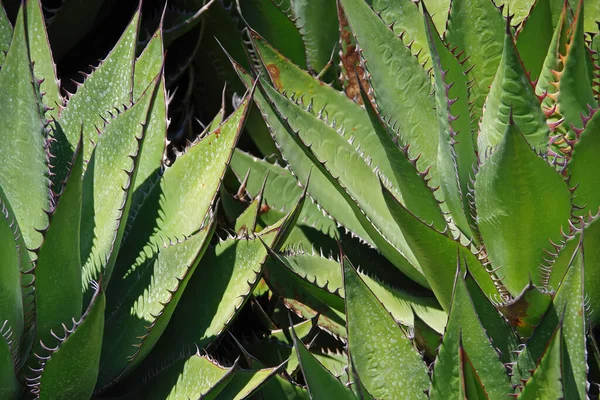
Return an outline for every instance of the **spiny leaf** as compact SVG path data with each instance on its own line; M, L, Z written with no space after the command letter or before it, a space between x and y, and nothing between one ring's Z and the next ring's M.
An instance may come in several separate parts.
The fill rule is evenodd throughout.
M6 336L10 335L10 328L6 320L0 326L0 397L11 400L19 398L21 392L21 388L16 376L15 366L13 361L11 345L5 337Z
M505 398L512 391L505 370L480 321L468 291L465 281L462 277L462 273L458 269L456 277L449 318L442 344L433 368L431 399L445 399L448 393L458 393L461 389L461 368L465 368L464 361L460 356L462 352L467 354L470 361L468 366L473 368L472 372L478 376L481 385L489 397L493 399Z
M429 385L429 379L426 367L419 354L403 331L399 327L391 316L365 284L347 258L343 258L342 263L346 296L346 309L349 350L353 365L362 383L371 395L380 399L399 399L426 398L425 392Z
M108 295L119 298L119 305L117 309L109 311L106 320L106 329L100 366L101 372L98 381L98 387L103 388L123 379L128 373L140 364L156 343L165 329L188 283L209 243L215 228L214 218L211 213L207 218L205 225L199 232L179 242L171 243L157 249L155 254L128 275L119 286L109 286ZM126 293L121 290L127 288Z
M88 76L84 83L69 99L66 107L61 113L59 120L64 131L65 137L56 139L52 149L57 159L57 163L53 172L56 174L55 183L63 179L66 169L63 163L70 159L74 147L79 139L81 128L83 126L84 159L89 159L93 148L98 139L96 127L103 127L103 118L108 118L115 107L121 108L123 104L130 104L133 82L134 54L140 16L140 10L138 9L116 45L108 56L92 74Z
M531 336L533 331L547 310L551 302L554 293L545 289L546 288L536 286L530 283L517 295L513 298L497 306L499 311L503 313L508 322L514 327L522 338L527 338Z
M452 49L456 46L462 60L467 59L464 69L473 67L469 72L469 78L474 81L470 93L470 99L473 103L473 120L478 121L491 85L498 68L502 56L504 40L503 35L505 23L500 12L492 0L452 0L451 4L445 39ZM484 151L480 145L479 150Z
M13 39L0 73L0 118L3 122L0 132L0 185L11 205L27 246L31 249L39 247L42 239L41 234L35 230L46 226L49 220L42 210L47 210L50 206L47 159L45 150L46 138L45 120L42 103L37 82L32 73L32 67L28 52L26 34L25 9L21 8L17 17Z
M12 25L5 12L4 7L0 6L0 68L3 63L5 58L5 54L9 49L13 33Z
M395 221L407 234L406 238L419 262L428 281L437 299L444 310L449 311L452 293L452 284L456 269L456 257L457 253L466 258L467 266L486 295L493 298L498 295L498 290L495 286L489 274L475 255L467 248L446 234L438 232L414 216L411 212L401 205L392 193L382 184L382 189L387 204Z
M108 285L124 231L132 199L132 183L136 178L139 156L142 151L148 124L149 110L155 97L158 82L154 81L140 101L120 114L106 126L95 147L83 177L83 188L81 246L81 259L83 266L82 276L84 289L90 280L98 277L101 272L104 276L103 285ZM86 152L84 144L82 151Z
M211 399L220 400L240 400L248 398L265 384L266 381L273 377L279 368L275 367L273 368L264 368L256 371L250 370L236 370L231 378L215 397L212 396L212 390L206 397L207 400Z
M475 184L475 196L478 218L478 225L490 258L495 268L502 267L496 273L511 294L515 296L531 281L535 284L541 285L541 276L538 268L542 263L546 254L544 250L552 250L549 239L556 243L561 239L561 227L566 228L571 209L570 192L562 177L543 159L534 152L515 123L511 120L507 126L502 140L491 156L484 161L479 170ZM538 205L540 198L546 199L542 208Z
M470 181L473 175L473 167L477 159L472 134L467 76L463 71L463 67L441 40L429 14L424 9L425 25L433 66L435 87L436 105L440 135L437 162L440 171L441 185L446 203L451 213L453 221L460 230L469 238L479 239L472 232L475 223L471 214L471 209L467 195Z
M374 91L375 101L384 117L390 122L403 145L410 144L409 154L414 157L421 153L417 166L420 172L431 166L431 184L434 188L439 185L439 176L437 170L438 133L431 129L430 122L435 120L435 107L431 92L430 79L411 52L404 44L378 17L363 0L343 0L341 2L358 43L362 50L362 55L366 63L366 67L370 74L369 82Z
M60 343L45 356L40 357L40 368L38 377L30 380L31 393L38 399L61 399L86 398L91 397L98 374L98 367L100 356L104 323L105 295L99 285L89 307L79 321L75 322L73 326L61 334L57 332L60 338Z
M43 342L47 346L52 346L56 344L50 331L58 332L63 324L69 323L72 319L77 320L81 317L83 304L83 295L81 287L80 228L81 222L83 158L83 149L81 141L75 150L74 158L67 179L61 188L57 203L51 211L49 225L44 232L44 240L39 250L34 272L35 278L34 289L36 321L36 335L34 352L39 352L39 341Z
M266 399L281 399L306 400L310 399L309 395L307 390L278 375L274 375L269 379L261 389L260 394Z
M52 109L47 112L48 117L57 118L61 107L63 106L63 99L60 93L60 84L57 78L56 69L48 40L42 7L40 0L30 0L25 3L26 13L27 39L31 61L34 63L34 74L37 79L44 80L40 84L40 92L45 94L43 96L43 103Z
M485 103L478 139L479 158L483 162L487 152L494 148L501 142L508 125L511 124L511 117L524 135L530 147L539 153L545 152L548 144L548 128L545 117L540 106L540 102L524 69L513 41L508 22L504 39L504 49L496 75Z

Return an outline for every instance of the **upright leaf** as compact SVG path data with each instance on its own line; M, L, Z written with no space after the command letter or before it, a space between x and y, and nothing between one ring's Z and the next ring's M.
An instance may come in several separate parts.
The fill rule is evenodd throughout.
M18 399L21 392L20 384L16 376L11 343L4 337L10 335L10 328L7 327L7 321L4 321L2 325L0 325L0 395L1 397L9 400Z
M4 62L5 54L9 49L13 33L12 25L11 24L2 5L0 5L0 68Z
M346 309L349 351L355 369L360 378L361 382L371 395L379 399L407 399L426 398L425 392L430 384L426 366L416 349L388 312L365 284L347 258L342 259L344 275L344 285L346 293Z
M44 211L50 208L48 173L45 148L46 140L46 132L44 112L37 82L33 76L32 67L27 46L25 12L22 7L17 17L12 41L0 73L0 118L3 122L0 132L0 185L15 214L16 219L24 238L26 246L31 249L39 247L42 237L36 230L44 228L49 223Z
M502 267L496 272L510 293L516 296L530 281L541 286L541 276L538 269L547 253L543 249L552 250L549 239L557 244L561 238L561 228L567 226L571 208L570 192L562 177L543 159L533 151L515 123L510 121L506 129L502 140L491 156L484 161L480 168L475 184L475 191L478 225L490 259L495 267ZM538 203L541 198L545 199L544 207L540 207Z

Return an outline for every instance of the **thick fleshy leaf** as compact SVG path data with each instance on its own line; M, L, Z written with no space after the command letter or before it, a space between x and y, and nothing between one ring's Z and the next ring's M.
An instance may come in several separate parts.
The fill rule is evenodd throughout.
M542 111L538 97L534 94L534 89L524 69L514 44L508 23L504 39L504 48L498 69L484 107L478 139L479 158L482 162L485 158L487 153L499 145L503 138L507 128L511 123L511 117L526 138L529 146L539 153L545 152L548 144L548 138L549 132L545 116Z
M328 398L335 399L356 399L351 390L347 387L327 370L308 350L303 343L298 340L294 332L294 345L307 386L311 398L316 399L324 399Z
M240 150L236 149L229 165L241 183L244 179L249 170L250 171L245 188L249 195L255 198L258 194L264 178L268 174L264 195L264 200L269 207L285 213L289 212L296 203L302 192L297 180L288 169L279 166L256 158L251 155ZM313 227L332 237L338 236L336 222L324 215L314 203L308 201L303 208L299 217L299 223Z
M57 161L54 171L56 175L55 182L63 179L66 169L65 164L69 159L83 129L84 159L88 160L91 156L93 147L98 140L98 134L95 127L101 127L115 107L121 109L123 104L128 105L133 100L131 96L133 84L134 53L137 36L140 13L138 9L116 45L107 57L68 100L67 106L61 113L59 120L64 131L65 137L57 138L57 142L53 145L52 150L57 157Z
M493 80L497 73L498 66L500 62L504 45L504 33L505 22L499 9L497 9L493 1L487 0L452 0L445 38L451 48L457 47L457 52L462 52L461 59L467 59L465 69L472 67L468 75L469 79L474 79L470 94L470 98L473 103L473 120L478 121ZM480 152L485 150L479 147Z
M261 389L260 394L266 399L281 399L302 400L306 400L310 399L308 392L305 388L301 387L278 375L271 377Z
M571 393L569 397L575 393L566 392L563 382L562 367L563 361L562 357L564 349L564 344L562 338L562 327L559 325L552 336L538 363L533 371L532 375L525 384L522 391L517 398L522 400L537 399L563 398L565 393Z
M258 237L248 238L230 238L208 250L201 263L192 276L184 292L167 328L148 359L146 365L151 368L155 367L157 362L162 362L182 352L187 352L193 344L200 348L204 348L211 344L220 334L224 332L250 296L260 276L263 264L267 257L267 251L261 240L268 246L272 245L282 231L280 224L266 229Z
M477 158L475 152L471 123L469 98L468 79L461 64L441 40L430 16L425 9L425 25L433 65L437 114L439 127L439 142L437 162L441 179L441 187L444 194L445 202L449 209L454 223L469 239L474 237L472 230L475 225L467 195L473 174L473 168ZM410 206L406 208L413 210Z
M37 79L44 80L40 84L40 92L43 93L43 103L52 109L47 112L47 117L57 118L60 108L63 104L63 99L60 93L59 82L57 78L56 68L48 40L45 23L40 0L30 0L25 3L26 10L27 38L30 56L34 66L34 75Z
M139 162L136 178L133 184L134 195L132 209L137 209L137 205L142 203L146 194L157 178L157 173L162 169L166 143L167 120L166 113L166 95L164 78L161 77L149 114L144 143ZM161 72L164 65L163 36L161 31L157 31L135 63L133 90L133 98L136 102Z
M512 391L505 368L498 355L491 343L479 318L468 291L465 281L462 277L462 273L458 271L456 277L448 323L438 355L433 368L431 399L445 399L449 393L458 393L462 390L461 371L473 367L473 374L477 376L481 385L489 397L493 399L505 398ZM469 365L465 365L465 359L460 356L463 352L468 355Z
M257 371L245 370L236 370L234 373L232 378L228 381L223 389L214 397L212 397L212 390L206 397L206 399L225 400L242 400L250 397L255 392L270 378L277 372L278 368L265 368Z
M239 135L243 128L249 105L249 97L247 97L233 114L216 130L206 136L199 142L194 144L168 168L146 196L137 213L140 218L136 218L123 241L123 245L115 269L115 279L120 280L131 268L135 268L136 260L148 244L162 246L165 237L171 239L191 236L202 225L216 195Z
M597 151L600 151L600 140L599 136L600 128L600 113L596 111L586 125L573 149L572 155L567 167L570 174L569 185L576 188L574 195L574 202L578 207L574 210L574 214L578 216L595 215L600 208L600 191L598 189L600 182L600 176L589 171L595 171L600 160L596 157Z
M390 122L403 145L410 144L409 154L413 157L421 154L417 166L421 172L430 167L432 187L439 186L439 176L437 170L438 133L431 126L430 122L436 119L434 99L431 95L430 79L411 52L405 45L378 17L363 0L343 0L341 2L364 58L367 70L370 74L369 82L374 91L375 100L381 112Z
M545 289L546 288L536 286L530 283L524 288L522 292L515 296L511 299L498 305L497 308L505 317L512 327L516 329L521 338L528 338L539 323L542 317L547 310L551 302L554 293Z
M334 51L337 44L339 35L337 23L336 0L291 0L291 10L294 17L294 21L301 35L305 46L307 66L314 72L319 73L326 67L331 60L332 62L324 76L324 80L329 82L337 78L336 70L339 64L339 59L336 52Z
M236 366L229 367L229 368L221 366L214 361L197 353L188 358L181 359L175 362L167 368L157 374L148 382L143 387L144 398L155 400L161 400L165 399L169 400L206 398L204 396L209 393L215 385L224 385L231 381L234 375ZM213 392L213 395L218 394Z
M77 320L81 317L83 304L83 294L81 288L80 227L81 220L82 198L83 150L80 142L75 151L71 169L66 181L63 185L55 207L52 211L50 224L44 232L44 240L39 250L34 272L35 278L34 284L35 288L34 292L36 321L36 337L34 351L39 351L39 343L40 339L46 346L55 346L55 340L51 334L51 329L55 332L60 331L61 325L70 323L72 319Z
M453 288L453 280L456 273L456 260L457 254L466 259L467 267L486 295L492 298L499 293L492 280L491 276L479 260L472 252L446 233L440 233L417 218L399 202L391 192L382 184L382 189L385 199L395 221L404 231L408 242L423 269L425 275L437 299L444 310L449 311Z
M587 113L588 107L597 107L597 103L594 97L590 78L591 74L589 62L589 54L586 47L584 33L584 21L583 16L584 4L583 0L581 0L577 9L573 23L571 27L569 42L567 44L563 63L564 67L560 74L557 97L556 97L560 112L564 118L566 124L581 128L583 123L581 117L581 113Z
M104 324L105 294L99 286L88 309L83 315L80 320L62 334L57 333L61 338L60 342L55 348L50 350L48 355L40 357L40 369L36 377L30 380L31 393L40 399L60 399L91 398L98 374Z
M167 244L156 249L154 254L136 268L135 273L126 276L114 290L114 283L109 288L107 294L119 299L118 308L110 311L106 319L106 330L100 367L101 372L98 381L98 387L103 388L120 380L141 363L162 335L188 283L209 243L215 228L214 217L208 214L205 226L199 232L181 241Z
M110 278L123 235L132 198L132 183L136 177L140 153L143 148L149 112L157 87L155 82L135 105L121 113L104 128L85 171L83 179L83 193L81 227L81 255L83 288L87 287L91 279L97 279L102 272L104 276L102 284L107 285ZM86 157L84 144L82 151L84 159ZM83 141L89 140L83 137Z
M356 372L360 377L360 381L371 395L379 399L399 399L426 398L425 392L430 384L425 364L409 339L396 323L393 318L365 284L347 258L343 258L344 284L346 295L346 306L348 339L350 355Z
M20 9L16 20L13 39L0 73L0 118L3 122L0 131L0 185L13 211L28 248L33 249L39 247L43 236L34 229L41 229L48 225L48 219L43 211L50 208L48 173L45 148L46 140L46 129L42 103L37 82L32 74L32 67L28 53L25 17L24 9Z
M257 221L258 216L260 211L262 200L262 195L264 191L264 184L263 187L259 193L242 213L236 220L235 224L234 229L238 236L248 235L252 235L256 231Z
M400 36L403 41L417 57L419 63L427 69L431 68L431 56L429 50L427 35L420 10L418 4L408 0L373 0L372 5L373 9L387 25L391 27L396 35ZM429 1L424 3L429 7Z
M515 123L511 121L507 127L502 140L491 156L484 161L479 170L475 184L475 195L478 225L490 259L495 268L501 267L496 273L511 294L517 296L531 280L534 284L541 285L539 266L543 263L546 252L552 250L551 241L558 243L561 238L561 227L566 229L571 209L570 192L562 177L543 159L533 151ZM544 207L539 207L538 201L545 198Z
M15 343L19 343L24 330L24 314L23 295L21 287L21 259L23 252L18 248L24 245L20 236L19 228L11 208L6 199L1 186L0 188L0 310L1 326L6 325L3 329L9 328L12 333ZM0 346L4 346L1 342Z

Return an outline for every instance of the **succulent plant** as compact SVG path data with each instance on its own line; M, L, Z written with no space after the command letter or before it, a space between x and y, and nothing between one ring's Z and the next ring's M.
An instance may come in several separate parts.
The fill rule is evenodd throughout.
M211 392L210 399L227 392L226 398L242 398L252 392L279 370L265 366L247 372L237 365L222 367L205 350L228 329L258 283L269 245L277 247L298 214L293 211L256 233L252 231L219 239L216 235L216 198L224 174L248 113L251 94L246 95L237 109L225 120L223 109L211 126L170 165L165 165L167 118L162 25L154 34L139 56L135 57L141 11L139 7L111 53L87 75L74 94L62 96L39 0L29 0L21 5L13 26L0 9L0 23L7 52L0 67L0 115L4 123L0 131L0 332L0 398L83 399L93 396L129 396L133 398L197 398Z
M356 46L353 71L365 72L344 83L355 88L343 92L293 63L250 27L252 71L232 60L232 65L248 89L259 77L254 99L281 154L283 167L236 150L230 167L243 185L237 195L263 196L270 208L266 213L289 210L303 186L313 203L305 206L284 250L271 249L263 277L271 292L299 317L315 319L318 326L342 343L345 372L292 335L292 343L311 398L457 398L482 399L584 398L597 395L599 350L594 327L600 322L598 217L600 201L596 160L600 117L598 101L598 28L590 22L600 19L594 2L538 0L517 26L490 0L452 0L446 21L433 21L423 2L379 0L340 0L341 37ZM335 240L341 241L339 259L323 256L317 248L334 249ZM380 253L361 259L349 253L362 245ZM403 276L392 275L389 263Z

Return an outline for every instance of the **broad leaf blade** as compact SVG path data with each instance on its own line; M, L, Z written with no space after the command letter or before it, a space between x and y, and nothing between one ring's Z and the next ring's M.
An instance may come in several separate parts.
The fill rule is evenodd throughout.
M368 288L348 260L344 258L342 267L344 272L344 285L346 293L346 308L349 350L353 365L364 387L376 398L384 399L413 398L426 398L425 392L429 385L429 379L424 361L405 334L396 323L392 317Z

